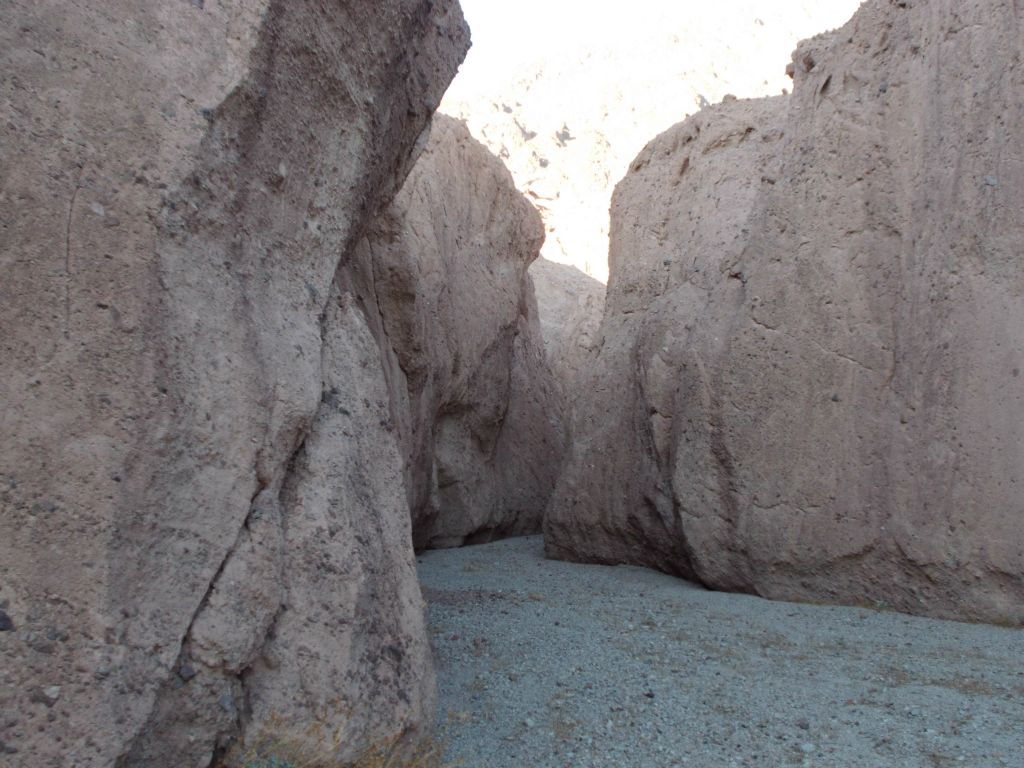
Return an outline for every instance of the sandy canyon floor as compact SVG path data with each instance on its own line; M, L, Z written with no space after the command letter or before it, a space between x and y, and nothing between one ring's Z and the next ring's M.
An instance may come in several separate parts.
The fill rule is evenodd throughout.
M634 567L583 566L545 560L540 537L423 554L418 561L438 663L441 732L448 747L448 765L470 768L521 768L803 766L838 768L939 768L954 766L1017 768L1024 760L1024 631L915 618L886 611L771 602L753 597L709 592L683 581Z

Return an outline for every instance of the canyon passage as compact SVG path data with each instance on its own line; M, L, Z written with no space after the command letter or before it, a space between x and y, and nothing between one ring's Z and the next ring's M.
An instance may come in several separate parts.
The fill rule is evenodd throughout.
M1024 89L1022 13L1015 0L866 0L845 24L796 45L784 95L739 99L723 90L751 73L732 63L688 85L694 99L612 179L624 137L639 130L628 87L598 112L571 114L529 93L551 94L544 70L517 70L506 91L479 102L448 90L472 43L457 0L247 0L69 3L9 0L0 32L0 341L0 766L15 768L438 766L1017 766L1024 743L1024 525ZM767 51L816 18L812 2L769 11L732 0L728 9ZM617 59L582 50L547 74L615 72Z

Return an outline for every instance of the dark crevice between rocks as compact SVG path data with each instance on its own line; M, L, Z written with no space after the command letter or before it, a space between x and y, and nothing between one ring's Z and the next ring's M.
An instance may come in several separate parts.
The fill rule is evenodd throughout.
M257 672L255 664L263 655L263 651L275 636L278 622L287 608L287 569L282 569L282 590L285 595L270 622L266 632L257 647L258 651L251 662L234 675L241 693L240 702L236 702L236 732L229 743L215 745L211 766L220 766L238 744L245 744L253 714L252 699L252 678ZM283 513L281 517L282 541L286 541L285 526L285 519Z
M472 546L490 543L496 541L518 535L533 535L531 534L523 534L516 528L516 519L513 518L504 523L478 529L470 534L466 535L461 546Z
M495 432L494 437L486 453L488 463L493 464L495 460L512 402L513 380L513 371L516 356L515 349L516 341L520 334L519 322L517 317L516 324L502 328L498 341L507 343L509 350L509 356L510 364L507 369L504 384L507 395L502 401L502 409L495 421Z
M289 589L286 569L283 563L279 578L281 585L281 599L262 636L250 649L248 663L236 671L226 667L209 670L214 675L219 675L222 681L229 683L232 691L229 702L223 695L214 703L227 713L234 715L232 727L227 730L217 729L207 753L212 756L210 765L219 766L245 741L252 720L251 681L266 647L274 637L279 620L287 609ZM116 765L120 768L146 764L146 739L163 720L159 709L162 699L200 675L191 657L193 630L198 619L207 608L229 564L247 538L251 536L253 518L263 510L257 499L270 488L266 481L258 479L258 486L251 498L249 510L234 543L223 559L185 633L172 675L158 696L149 722ZM284 464L283 478L273 502L280 511L279 519L281 552L285 555L287 543L287 517L282 500L298 461L304 452L314 419L299 430L293 450Z
M625 540L642 541L650 537L645 531L652 523L658 528L657 541L665 543L657 550L638 553L638 562L688 580L696 580L696 560L684 532L679 506L673 491L672 468L675 460L661 461L649 415L656 410L650 399L645 382L647 374L642 343L636 343L630 352L630 367L633 379L632 386L639 396L633 419L633 429L640 446L640 456L651 457L644 469L647 477L634 479L640 509L627 516L625 523L628 529ZM645 317L638 334L638 339L648 338L652 332ZM612 537L619 538L620 531L611 531Z
M280 601L262 637L254 648L248 663L234 675L241 693L240 702L236 703L236 724L237 730L232 745L245 742L253 714L252 699L252 678L257 673L256 664L264 657L266 648L275 636L279 620L287 609L289 598L288 570L284 561L287 555L287 533L288 521L285 507L282 501L284 490L292 477L297 458L304 452L306 440L311 430L310 424L306 426L297 439L296 445L285 466L284 478L277 494L276 503L279 513L279 537L282 559L280 572L278 576L281 587ZM219 755L216 749L211 765L220 766L228 750ZM250 514L246 520L246 528L249 529ZM253 498L254 503L258 495Z
M192 634L196 622L208 605L229 563L242 544L245 537L250 535L252 517L256 509L255 501L266 487L260 482L257 490L252 496L249 511L239 530L234 542L226 552L209 584L182 637L176 661L167 679L156 696L145 725L130 743L128 747L115 762L115 768L128 768L139 765L145 765L150 738L163 721L161 707L163 700L183 685L188 685L200 674L193 664L190 651ZM218 734L211 750L213 754L225 751L224 734ZM241 714L236 705L236 721L242 734ZM232 675L225 670L220 670L226 678ZM242 672L236 676L241 683ZM228 741L232 743L235 739L229 736Z

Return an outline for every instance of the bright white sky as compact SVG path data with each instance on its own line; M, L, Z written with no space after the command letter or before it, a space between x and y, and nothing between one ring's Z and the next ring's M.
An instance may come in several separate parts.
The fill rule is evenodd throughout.
M643 146L660 132L698 110L701 103L719 101L728 93L744 98L778 95L793 84L784 71L799 40L842 26L860 5L857 0L478 0L461 0L473 37L473 46L440 109L465 120L474 136L505 161L518 187L532 196L544 218L548 234L542 255L552 260L575 265L600 281L607 278L608 210L612 190ZM555 141L560 129L569 126L574 139L568 144Z
M562 57L571 49L587 44L592 49L607 41L610 46L616 36L615 30L648 23L652 13L659 13L665 8L685 6L685 2L666 0L632 0L628 2L589 2L585 0L460 0L463 10L472 30L473 46L462 67L456 85L465 94L486 90L487 79L502 79L513 74L518 65L535 62L551 56Z
M730 14L742 7L751 3L733 0L579 0L461 0L462 8L472 30L473 46L453 86L452 97L459 99L487 92L489 82L511 78L522 65L544 59L564 57L574 49L622 48L632 38L641 38L656 27L676 28L689 17L699 17L706 26L708 17L719 16L727 24ZM798 37L839 26L849 18L857 3L852 0L763 0L766 17L793 9L814 9L807 14L828 23L811 31L800 30Z

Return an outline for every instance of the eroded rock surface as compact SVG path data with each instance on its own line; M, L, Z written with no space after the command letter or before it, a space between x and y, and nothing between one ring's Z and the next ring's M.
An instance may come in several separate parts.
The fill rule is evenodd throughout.
M596 394L576 415L574 452L547 517L548 553L571 559L643 563L697 579L714 588L756 592L769 597L875 604L936 616L1024 623L1024 541L1019 487L1024 477L1024 300L1020 243L1024 241L1024 121L1024 80L1020 10L1008 0L904 2L867 2L845 28L802 44L794 56L795 92L789 100L727 103L672 129L645 148L616 192L612 215L611 275L600 356L581 388Z
M563 390L566 406L570 407L586 395L576 387L581 374L600 347L600 325L604 307L605 285L574 267L538 257L529 270L534 284L546 354Z
M396 431L404 453L407 486L417 545L436 547L539 531L544 511L557 478L566 446L560 392L545 356L529 269L545 237L538 213L516 189L502 162L471 137L462 122L437 114L427 148L397 198L360 244L351 272L352 290L364 304L383 348Z
M0 40L4 126L0 234L3 442L0 451L0 592L5 628L0 634L0 741L20 766L203 765L243 736L319 726L342 737L335 757L346 758L373 742L416 731L432 698L399 451L380 426L388 417L387 388L369 325L333 285L338 266L407 177L422 133L469 43L457 3L420 0L338 3L260 1L139 3L110 0L81 6L49 1L6 3Z

